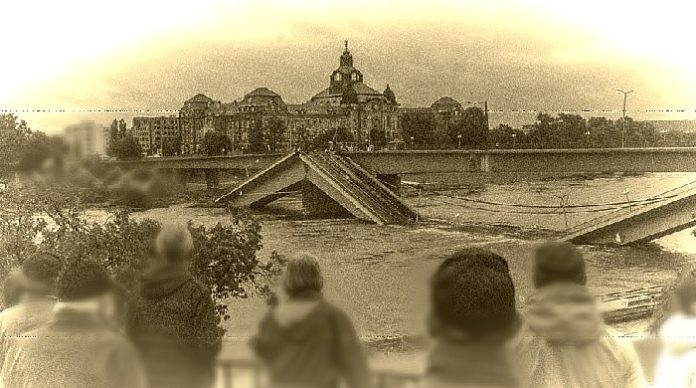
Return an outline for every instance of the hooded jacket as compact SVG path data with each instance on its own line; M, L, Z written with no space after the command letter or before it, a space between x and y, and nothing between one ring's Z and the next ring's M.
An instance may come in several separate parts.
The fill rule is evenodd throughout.
M605 326L596 305L594 298L584 286L563 283L551 285L540 289L531 297L524 313L525 322L513 344L513 351L523 385L536 388L636 388L644 386L642 370L639 361L631 344L620 341L617 334Z
M696 318L687 316L680 314L676 314L668 319L662 326L660 330L659 335L663 348L656 366L654 388L696 388L696 335Z
M0 386L10 388L147 388L145 377L136 351L126 338L115 332L97 315L68 307L55 310L50 320L36 329L26 332L22 336L9 338L5 362L2 367Z
M492 347L486 344L469 344L465 343L459 344L452 341L438 340L434 345L428 357L428 364L426 372L418 388L516 388L518 385L504 348Z
M347 315L321 298L317 300L302 300L283 303L269 311L260 323L258 334L251 341L251 347L268 369L273 387L332 388L338 387L340 381L345 381L350 388L368 388L370 384L367 364L354 328Z
M215 359L220 349L223 331L219 326L219 319L216 315L210 291L192 277L187 270L174 266L168 266L146 274L141 280L140 292L132 301L129 309L127 330L130 337L140 352L151 388L202 388L211 386Z

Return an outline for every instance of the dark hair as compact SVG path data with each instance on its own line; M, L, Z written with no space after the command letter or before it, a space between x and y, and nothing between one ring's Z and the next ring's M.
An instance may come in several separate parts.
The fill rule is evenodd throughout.
M287 264L283 286L286 293L291 297L299 298L306 297L314 297L321 293L323 286L323 279L320 268L316 257L308 254L303 254L289 260Z
M553 283L562 282L567 282L582 285L586 285L586 275L584 258L578 249L572 244L568 242L547 242L537 248L534 259L533 277L534 287L539 288Z
M59 275L56 286L58 299L62 301L74 301L91 298L102 295L108 292L117 290L111 278L104 268L98 263L86 260L76 260L66 264L63 270Z
M40 252L25 259L21 267L22 274L27 280L41 284L49 287L53 287L58 276L62 268L63 264L62 260L55 255L45 252Z
M464 248L456 251L446 258L441 267L447 266L451 263L465 262L470 266L480 266L504 272L509 272L509 266L506 260L502 257L496 254L491 251L480 248Z
M687 315L693 316L694 314L691 307L693 303L696 303L696 279L693 274L691 274L679 280L674 289L674 294L677 303L676 307L683 313Z
M456 252L445 260L438 268L431 281L431 293L432 313L439 323L463 333L475 336L491 333L510 333L517 322L517 313L515 307L515 289L505 259L490 251L479 249L465 249Z

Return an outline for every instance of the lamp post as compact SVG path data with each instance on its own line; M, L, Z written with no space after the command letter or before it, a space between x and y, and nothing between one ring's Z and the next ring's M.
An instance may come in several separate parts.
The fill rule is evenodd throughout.
M410 138L411 146L412 149L416 148L414 146L414 138L412 135Z
M591 133L588 129L585 133L587 141L587 147L590 148L591 148L591 140L590 135L591 137Z
M623 107L622 111L621 130L621 148L625 148L625 131L624 124L626 116L626 106L628 93L629 94L635 91L633 90L626 91L619 89L617 89L617 91L623 94Z
M511 136L512 136L513 142L513 148L516 148L516 140L517 134L513 132Z
M462 135L460 134L457 135L458 143L458 147L456 148L461 148L461 145Z

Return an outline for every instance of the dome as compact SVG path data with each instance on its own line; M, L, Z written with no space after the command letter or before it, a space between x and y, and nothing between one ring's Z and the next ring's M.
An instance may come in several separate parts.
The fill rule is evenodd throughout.
M438 111L457 110L463 110L462 105L457 101L451 97L447 96L443 96L434 102L430 107Z
M397 103L396 98L394 93L390 88L388 84L387 85L383 93L383 94L385 97L391 104L396 105Z

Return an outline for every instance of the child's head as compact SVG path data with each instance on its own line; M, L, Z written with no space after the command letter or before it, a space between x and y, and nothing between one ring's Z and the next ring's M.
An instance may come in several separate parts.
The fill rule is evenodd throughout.
M696 274L692 273L680 280L675 288L674 293L676 299L677 305L676 307L683 313L687 315L696 316Z

